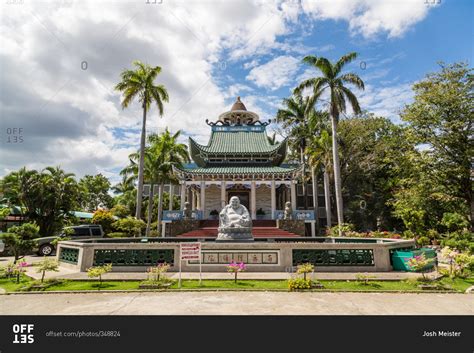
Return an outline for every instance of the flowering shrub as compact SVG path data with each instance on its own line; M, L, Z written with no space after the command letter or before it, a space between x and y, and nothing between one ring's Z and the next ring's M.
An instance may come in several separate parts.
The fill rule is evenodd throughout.
M408 262L408 266L412 269L417 272L421 272L424 280L426 280L425 273L424 271L428 265L429 265L434 261L431 259L427 259L425 255L421 254L409 259Z
M19 283L20 281L21 274L25 273L26 271L26 267L30 266L24 261L20 261L15 265L13 269L13 273L16 277L16 283Z
M449 276L452 278L459 276L465 276L469 274L474 266L474 256L466 253L462 253L449 247L444 247L441 251L441 256L448 261L449 267Z
M243 262L237 263L236 264L233 260L229 265L226 266L228 272L230 273L234 273L234 282L237 283L237 276L239 272L242 272L246 270L246 267L244 263Z
M299 274L303 274L303 279L306 280L306 277L307 273L310 273L314 271L314 265L310 263L303 263L305 264L298 265L297 268L297 273Z
M311 281L303 278L292 278L288 280L288 287L291 291L292 290L311 289Z
M155 283L163 282L167 282L168 279L165 274L169 270L170 266L169 264L165 263L161 263L154 267L150 267L147 269L148 279L149 282L157 282Z

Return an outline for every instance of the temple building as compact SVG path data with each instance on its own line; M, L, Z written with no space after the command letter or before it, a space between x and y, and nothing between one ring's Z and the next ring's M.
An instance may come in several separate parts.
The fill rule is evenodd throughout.
M232 196L238 196L242 204L247 207L253 220L275 220L281 217L287 201L291 202L292 209L298 212L297 217L314 223L314 211L297 210L297 184L303 168L297 163L285 164L288 146L287 139L277 142L268 136L266 129L270 122L262 122L257 114L248 110L238 96L230 111L221 114L215 122L206 121L212 131L207 145L200 144L190 137L189 142L189 152L194 163L187 164L179 168L174 168L174 174L179 178L182 209L185 201L189 202L194 214L202 220L217 219L218 212L227 204ZM164 221L171 215L164 215Z

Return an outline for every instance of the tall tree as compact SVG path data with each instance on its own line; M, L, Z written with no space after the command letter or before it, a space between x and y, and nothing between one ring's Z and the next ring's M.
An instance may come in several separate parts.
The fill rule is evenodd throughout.
M307 96L304 97L299 93L284 99L283 104L284 108L278 110L276 116L276 121L282 124L282 127L287 130L289 138L290 146L294 150L298 150L300 155L300 161L303 167L302 183L304 199L305 209L307 209L306 180L306 160L304 152L306 147L308 138L311 136L307 128L312 115L314 114L314 105L319 96L316 92L311 97Z
M161 67L158 66L154 67L139 61L134 61L135 70L124 70L121 74L121 81L116 85L115 89L123 93L123 99L121 103L123 109L127 108L135 98L141 103L143 111L142 127L140 145L140 151L138 172L137 202L135 215L137 219L141 218L142 195L143 187L144 154L146 138L146 126L147 112L151 107L152 104L156 104L160 116L163 116L163 102L168 102L169 98L166 88L162 85L155 85L154 80L161 71Z
M18 205L24 211L24 215L28 220L33 221L40 227L40 235L45 236L54 235L64 224L64 222L72 217L71 211L77 206L78 190L77 183L74 178L74 174L68 173L58 167L47 167L43 171L29 170L22 168L5 176L0 183L0 189L10 205Z
M330 191L329 173L332 163L332 147L331 136L327 130L322 130L319 135L313 136L309 142L308 147L306 151L309 157L309 163L312 168L318 169L323 168L323 177L325 201L327 227L331 227L332 219Z
M87 211L92 212L96 211L99 206L104 206L111 209L113 202L112 197L108 194L111 187L110 181L106 177L101 174L98 174L94 176L90 175L86 175L79 180L80 196L79 201L82 208Z
M332 131L333 161L336 201L338 222L340 227L344 221L342 193L337 134L337 126L340 114L346 112L346 99L351 106L354 113L357 114L361 111L358 100L354 94L345 84L351 84L356 86L357 88L364 89L364 84L360 77L352 73L342 73L343 67L357 58L357 53L353 52L341 57L338 61L334 63L323 57L318 57L310 55L303 58L303 62L317 70L323 75L303 80L295 90L295 93L300 93L305 89L312 89L314 96L319 96L324 92L328 91L329 95L329 111L331 118Z
M172 170L173 165L177 166L190 160L187 150L187 146L177 141L180 135L180 130L173 135L166 129L162 135L153 134L148 137L148 144L145 149L144 158L144 179L150 186L150 192L148 202L147 223L146 234L149 235L153 212L154 186L159 184L158 219L158 227L161 220L162 205L163 199L163 187L166 182L175 182ZM132 180L138 178L138 165L139 153L134 153L129 156L130 160L130 165L123 169L121 174L125 176L129 176Z
M474 111L474 80L473 69L464 63L456 63L449 65L440 62L441 70L437 72L428 74L426 78L413 85L415 95L414 102L406 107L401 116L404 121L408 122L411 129L411 133L417 144L424 145L426 156L425 160L433 181L443 188L437 192L445 201L450 200L451 205L456 204L456 212L463 214L472 221L474 217L474 204L472 180L473 171L472 164L474 157L474 138L473 133Z

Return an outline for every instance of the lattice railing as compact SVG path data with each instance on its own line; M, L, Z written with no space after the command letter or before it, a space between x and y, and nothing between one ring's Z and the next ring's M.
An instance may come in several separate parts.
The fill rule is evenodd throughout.
M78 248L74 248L60 247L59 261L73 264L77 264L78 262L79 249Z
M96 249L94 252L94 266L97 266L111 263L114 266L153 266L159 263L167 263L173 266L174 260L174 249L154 249L146 250L140 249L136 250L132 249Z
M310 263L316 266L374 266L374 258L372 249L316 249L293 249L293 267L303 263Z

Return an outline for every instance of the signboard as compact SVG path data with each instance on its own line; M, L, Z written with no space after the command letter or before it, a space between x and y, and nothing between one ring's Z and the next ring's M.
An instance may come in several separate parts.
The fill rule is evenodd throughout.
M201 243L197 242L198 243L180 243L180 259L183 260L200 260L201 258Z
M246 125L230 126L226 126L212 126L212 131L223 132L261 132L265 131L265 126Z
M202 282L202 280L201 247L201 243L197 242L193 243L180 243L179 266L179 278L178 287L181 288L181 264L184 259L186 261L199 260L199 286Z

